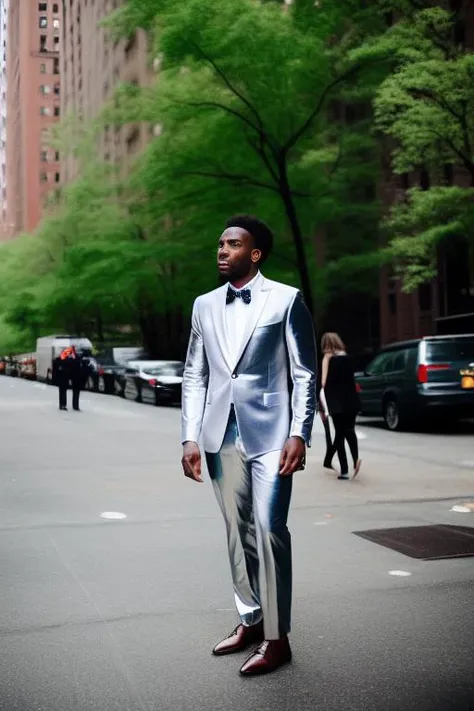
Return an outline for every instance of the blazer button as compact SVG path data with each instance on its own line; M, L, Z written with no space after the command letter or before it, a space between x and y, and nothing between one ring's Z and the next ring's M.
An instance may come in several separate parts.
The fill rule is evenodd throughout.
M231 377L233 378L231 379L235 379L239 376L238 375L237 373L232 373Z

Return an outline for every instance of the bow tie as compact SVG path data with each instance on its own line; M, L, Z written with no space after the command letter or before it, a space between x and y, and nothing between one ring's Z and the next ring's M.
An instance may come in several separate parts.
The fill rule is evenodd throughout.
M236 291L229 286L227 291L226 304L230 304L237 298L241 298L244 304L251 304L251 289L243 289L239 291Z

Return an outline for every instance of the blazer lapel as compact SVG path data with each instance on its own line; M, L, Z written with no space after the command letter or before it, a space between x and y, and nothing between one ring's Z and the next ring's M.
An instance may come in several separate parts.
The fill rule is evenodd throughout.
M269 296L270 290L264 278L262 278L260 289L252 289L252 313L246 328L245 334L243 339L235 361L234 368L238 365L257 326Z
M217 343L221 351L222 355L230 371L233 367L231 355L228 346L228 341L225 317L225 313L227 290L227 284L219 289L214 300L212 309L213 313L213 319L216 338Z

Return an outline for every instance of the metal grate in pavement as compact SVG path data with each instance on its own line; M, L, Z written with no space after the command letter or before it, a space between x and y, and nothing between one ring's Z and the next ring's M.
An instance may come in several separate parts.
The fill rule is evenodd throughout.
M412 558L427 560L437 560L441 559L474 556L474 528L471 527L439 524L435 525L380 529L353 532L357 535L370 541L396 551Z

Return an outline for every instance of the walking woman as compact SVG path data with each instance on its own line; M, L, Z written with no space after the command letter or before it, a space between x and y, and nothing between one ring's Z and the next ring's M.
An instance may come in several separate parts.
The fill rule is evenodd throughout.
M340 473L337 479L349 479L348 465L345 448L345 441L347 440L353 461L354 469L354 478L359 473L361 462L359 458L358 443L355 431L355 420L360 407L356 387L352 362L339 335L335 333L324 333L321 345L323 353L321 403L326 416L330 415L333 421L335 432L334 440L332 447L328 448L324 462L325 468L332 468L332 460L337 451L340 464Z

